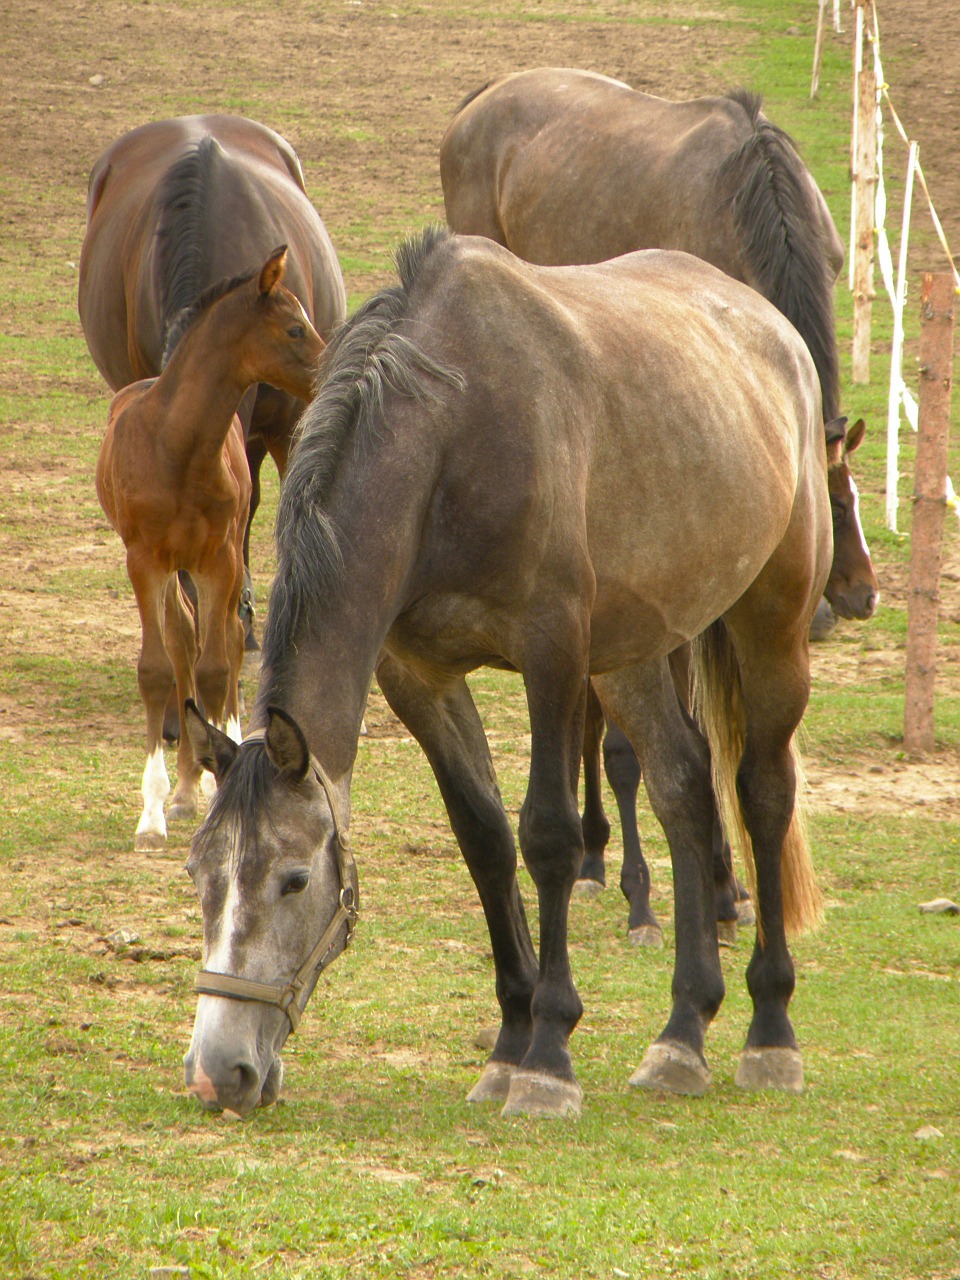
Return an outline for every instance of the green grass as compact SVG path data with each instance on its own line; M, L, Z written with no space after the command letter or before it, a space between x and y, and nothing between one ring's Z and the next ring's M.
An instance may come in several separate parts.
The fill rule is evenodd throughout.
M342 149L305 168L340 255L353 304L389 278L396 237L439 215L438 183L430 167L395 193L384 161L384 198L356 181L361 159L377 149L378 130L336 85L340 67L308 62L324 50L311 21L380 22L380 6L316 8L243 0L222 23L235 63L184 75L176 40L157 41L159 7L108 2L97 15L78 13L49 37L42 74L24 71L21 91L45 105L50 83L65 84L83 137L60 175L41 191L28 165L1 189L12 223L0 257L0 452L8 482L0 526L2 630L0 672L0 986L0 1275L16 1280L130 1280L160 1266L188 1266L193 1280L330 1280L356 1276L747 1280L951 1280L960 1275L958 1117L960 925L916 910L926 898L960 895L960 819L820 808L812 816L813 848L829 904L825 928L795 944L798 984L792 1011L804 1053L808 1088L803 1098L743 1096L732 1080L750 1011L743 978L750 938L722 956L729 995L707 1041L715 1084L703 1100L662 1098L631 1090L626 1082L668 1013L673 929L661 954L630 948L617 888L571 912L571 959L586 1011L572 1044L586 1105L575 1124L511 1120L464 1103L484 1060L473 1035L495 1019L492 958L481 912L420 749L403 736L362 738L352 799L364 914L352 950L322 979L299 1033L289 1044L284 1102L244 1123L201 1113L183 1091L181 1059L190 1038L201 931L199 904L183 867L192 826L175 827L167 851L147 858L131 853L143 761L133 605L120 547L97 508L92 473L109 399L86 353L74 313L84 176L107 124L203 108L242 110L323 139L327 120ZM807 98L815 7L750 0L696 17L683 5L485 2L403 0L388 11L436 36L440 17L515 33L517 65L537 58L543 32L599 26L614 34L607 57L628 59L646 30L692 25L716 86L739 83L765 91L768 113L795 135L846 237L849 41L828 39L819 99ZM805 754L839 773L869 760L890 772L902 761L904 606L892 598L868 624L846 624L830 644L805 724ZM880 579L903 575L909 555L911 441L904 441L900 536L881 529L889 308L877 297L873 383L849 386L850 300L837 288L846 412L867 417L870 432L855 464ZM484 670L470 681L490 736L508 812L516 816L525 790L527 719L518 678ZM277 478L267 468L252 557L261 611L269 599ZM672 908L667 847L642 797L640 820L662 919ZM426 109L439 124L456 99L428 109L384 66L384 91L397 99L396 139L408 140ZM937 706L940 766L960 759L960 705L954 681ZM459 66L462 43L426 49L438 66ZM956 658L960 619L942 618L941 645ZM281 13L289 22L275 47L256 23ZM114 79L97 100L82 85L102 66ZM210 6L179 0L175 9L198 21ZM608 881L615 886L621 850L613 837ZM960 478L960 432L954 430L951 469ZM125 21L144 39L132 60ZM121 928L139 936L127 946L111 940Z

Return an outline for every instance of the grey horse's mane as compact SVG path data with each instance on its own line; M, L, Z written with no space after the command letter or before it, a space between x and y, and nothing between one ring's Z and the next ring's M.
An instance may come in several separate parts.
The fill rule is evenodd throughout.
M426 261L451 235L445 228L433 227L401 243L394 257L401 282L376 294L334 333L321 361L317 382L321 388L298 425L291 462L284 479L276 522L277 568L263 644L263 666L272 700L281 704L282 675L299 626L307 624L314 604L334 597L342 589L343 565L338 530L324 508L346 450L382 433L385 390L389 389L426 402L436 398L435 382L462 388L462 375L431 360L397 328L409 313L410 296Z
M719 178L727 185L731 210L742 241L744 255L754 273L753 285L789 319L808 346L820 379L825 422L838 415L840 394L838 361L833 310L833 280L827 268L825 250L818 228L818 216L802 162L789 135L762 115L762 96L738 88L725 95L744 110L752 130L743 145L725 162Z

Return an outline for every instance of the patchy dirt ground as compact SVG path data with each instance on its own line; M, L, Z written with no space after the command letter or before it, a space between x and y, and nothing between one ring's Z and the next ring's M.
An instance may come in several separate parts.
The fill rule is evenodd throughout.
M616 7L580 0L565 4L568 20L543 21L536 2L473 14L467 5L454 21L429 3L393 8L388 0L340 0L336 3L218 7L149 0L47 3L0 0L6 55L0 68L0 107L8 164L2 187L1 272L25 283L16 309L0 316L6 337L75 336L75 266L83 231L86 178L94 157L120 133L153 116L205 109L238 111L268 120L291 139L301 156L311 189L345 263L348 288L355 292L388 280L388 250L398 233L442 216L435 151L452 109L466 92L505 69L548 64L575 65L604 71L650 91L679 98L724 88L715 70L725 55L750 37L747 29L719 22L706 4L677 5L665 0L656 11L673 22L639 26L623 22ZM960 2L931 7L918 0L880 0L883 59L893 101L911 134L921 141L921 160L951 244L960 246L960 85ZM4 537L2 598L9 645L56 646L59 622L40 586L79 553L89 565L116 563L117 547L105 529L78 542L55 465L24 458L13 480L31 489L43 537ZM885 812L920 806L944 814L957 802L957 760L914 762L892 758L833 773L825 766L810 768L815 802ZM72 621L121 662L131 663L137 642L136 620L127 600L96 599ZM0 379L21 394L41 396L78 388L96 393L98 381L92 365L51 385L30 376L13 347ZM0 740L22 736L37 710L31 702L0 702ZM948 563L946 608L960 613L960 563ZM912 265L944 269L938 249L924 249ZM816 652L816 665L834 672L836 656L829 646ZM957 654L949 654L943 676L959 685ZM873 654L871 659L899 664L903 653ZM371 261L383 263L382 273L358 275ZM812 43L811 30L796 31L796 40Z

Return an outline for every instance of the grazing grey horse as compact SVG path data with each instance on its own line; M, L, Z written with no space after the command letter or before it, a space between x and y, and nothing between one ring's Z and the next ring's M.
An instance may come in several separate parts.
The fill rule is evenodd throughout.
M795 803L794 733L809 697L808 624L829 572L832 545L819 384L809 353L793 328L758 294L690 255L648 251L590 267L531 266L488 240L431 231L399 251L400 285L375 296L333 338L321 366L322 388L305 414L278 507L278 563L251 737L239 746L191 711L186 718L194 751L220 783L188 861L202 903L205 961L185 1079L205 1105L245 1112L278 1096L281 1050L323 966L347 943L356 895L349 840L351 775L371 677L426 752L488 920L502 1021L494 1048L470 1099L502 1102L506 1113L570 1114L582 1099L567 1041L583 1011L569 965L566 913L584 852L577 791L589 683L632 740L675 863L678 932L672 1010L633 1083L698 1093L710 1082L703 1037L724 996L712 890L711 843L716 791L743 823L755 865L759 933L746 977L754 1007L737 1078L746 1087L802 1088L802 1065L787 1009L795 981L786 934L818 917L819 898ZM532 731L529 784L519 821L519 844L538 893L540 946L534 949L518 888L516 847L466 674L491 663L522 673ZM712 752L678 700L666 655L693 638L702 722L725 733Z

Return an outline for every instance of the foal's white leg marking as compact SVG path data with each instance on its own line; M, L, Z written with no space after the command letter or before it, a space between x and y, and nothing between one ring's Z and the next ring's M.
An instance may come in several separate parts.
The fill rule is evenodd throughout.
M239 720L237 717L231 717L228 721L226 729L227 736L233 741L238 744L242 742L243 737Z
M164 758L162 746L158 746L147 758L142 780L141 792L144 800L144 806L136 832L137 836L146 835L156 835L162 839L166 838L166 826L163 809L163 804L171 789Z

